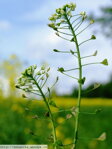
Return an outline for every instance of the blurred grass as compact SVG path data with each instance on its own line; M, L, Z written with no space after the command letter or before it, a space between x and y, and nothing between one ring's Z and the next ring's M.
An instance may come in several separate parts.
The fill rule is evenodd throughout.
M0 100L0 144L49 144L52 139L50 138L51 134L51 126L49 118L45 116L47 111L46 107L44 106L43 101L31 100L13 98L9 98L5 99L1 97ZM104 99L83 99L82 102L82 106L81 111L93 112L100 107L101 109L102 107L102 112L97 114L98 115L91 115L81 114L80 116L79 137L81 138L78 142L78 149L112 149L112 100ZM56 120L58 138L63 141L63 144L67 144L72 143L73 134L74 128L74 118L72 118L68 120L66 120L66 114L68 113L62 112L64 113L59 113L54 115ZM76 104L76 100L58 97L54 99L59 106L65 109L73 106ZM107 132L107 140L103 142L99 142L92 139L90 138L95 138L99 136L103 132ZM66 146L66 148L64 149L70 149L70 146ZM35 120L35 116L39 116L39 118ZM51 109L56 111L56 109ZM53 147L48 147L51 148Z

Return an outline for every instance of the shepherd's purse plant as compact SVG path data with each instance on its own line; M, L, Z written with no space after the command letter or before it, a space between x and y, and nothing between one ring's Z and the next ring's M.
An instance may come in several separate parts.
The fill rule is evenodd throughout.
M56 135L55 124L54 118L52 113L51 108L50 106L57 107L55 103L52 99L50 95L51 90L57 82L58 80L58 76L56 79L55 83L50 87L46 87L46 83L49 77L50 66L49 68L46 68L43 64L40 69L38 68L40 70L37 70L37 65L33 65L33 66L28 67L25 71L21 73L21 75L18 79L16 86L16 88L20 89L27 93L33 94L41 97L43 100L47 108L47 113L45 115L50 118L52 125L52 132L51 136L53 137L53 144L55 149L57 149L56 146L57 139ZM27 95L23 94L23 97L26 98L26 96Z
M76 68L71 68L67 70L65 68L61 67L58 68L58 71L67 76L77 81L78 85L78 96L77 103L76 107L75 104L72 108L65 110L64 110L58 107L51 97L51 90L57 82L58 80L58 76L56 79L55 83L50 87L46 87L47 85L46 86L47 81L48 81L50 68L46 68L45 66L41 66L41 68L39 68L35 65L28 67L25 71L21 73L21 75L18 80L16 86L16 88L23 90L24 92L33 94L41 97L47 108L47 112L46 114L49 118L52 125L52 134L51 134L53 141L52 140L53 148L55 149L64 148L68 146L69 149L71 145L72 149L77 149L77 142L80 138L79 133L79 116L81 112L80 107L81 109L81 101L82 87L85 83L86 77L83 77L83 67L88 66L86 65L99 64L108 65L108 63L107 59L102 60L104 61L83 64L81 60L97 55L97 51L90 55L84 56L81 55L80 46L88 41L96 39L95 35L90 35L92 36L88 39L79 43L78 36L85 31L88 27L94 23L94 20L90 20L89 24L84 28L82 30L81 27L82 25L85 21L87 17L86 12L82 12L78 14L72 14L72 12L74 12L76 8L76 4L72 3L69 4L67 4L60 8L56 9L56 12L49 18L50 22L48 25L51 28L55 31L57 36L71 43L74 43L75 47L75 50L70 50L62 51L54 48L54 52L61 53L69 54L73 56L77 59L78 65ZM70 144L63 144L61 140L58 140L56 133L56 125L54 116L54 112L51 109L51 105L59 110L58 112L63 112L69 111L70 113L71 114L67 114L66 118L68 119L72 116L74 116L75 121L73 134L74 134L73 142ZM78 77L70 75L67 72L75 71L78 70ZM105 138L106 134L104 133L98 138L94 138L97 140L101 141L105 140ZM93 90L100 86L96 83L94 86ZM96 112L90 114L95 114L99 111L97 110ZM26 94L22 96L26 98ZM86 111L85 114L87 114Z
M80 139L78 135L79 129L79 116L80 112L81 102L82 86L84 85L86 78L87 77L83 77L83 67L88 66L86 65L99 64L108 65L108 63L107 59L104 59L104 60L100 62L96 62L83 64L82 60L97 55L97 51L90 55L84 56L81 55L80 48L82 45L83 44L91 40L95 40L96 39L95 35L91 35L91 37L90 38L85 40L80 43L79 44L78 36L82 34L88 27L94 23L94 20L90 20L88 25L82 29L81 28L83 24L87 18L86 12L80 12L79 14L75 14L71 13L74 12L76 8L76 4L72 3L68 4L67 4L60 8L56 9L56 11L49 19L51 22L47 25L51 28L56 32L55 34L59 37L69 42L70 42L74 43L75 47L75 50L61 51L57 49L54 49L54 52L71 54L73 56L77 59L78 63L78 67L67 70L66 69L62 67L58 68L58 71L67 76L73 79L77 80L78 84L78 97L77 104L75 112L76 112L75 119L74 139L72 149L76 149L77 147L77 143L78 139ZM67 74L67 72L74 71L74 70L78 70L79 76L78 74L78 78L74 76ZM95 84L93 90L100 86L98 85L100 84ZM103 136L105 136L105 133L103 133Z

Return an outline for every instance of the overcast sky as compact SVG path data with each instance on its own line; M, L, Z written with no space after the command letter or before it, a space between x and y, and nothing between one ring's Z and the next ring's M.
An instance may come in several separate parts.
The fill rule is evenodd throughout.
M0 0L0 62L8 57L12 54L18 55L23 62L27 62L30 64L36 64L40 66L41 63L46 62L50 65L52 69L51 80L53 80L57 75L61 77L57 87L58 88L58 92L63 93L69 92L73 86L76 86L77 82L60 74L56 71L58 67L62 66L66 69L75 67L76 60L72 57L67 55L60 55L51 51L55 48L62 50L67 50L75 48L71 44L57 37L51 29L46 25L49 23L48 19L51 14L54 13L55 9L70 1L66 0L36 0ZM89 43L82 46L81 51L82 55L90 54L97 50L99 51L97 58L91 59L86 60L85 63L90 62L103 60L104 58L108 58L109 62L109 67L101 66L89 66L84 69L83 75L87 77L87 81L85 85L91 82L104 82L108 80L109 76L112 71L112 51L111 44L103 35L99 34L97 36L97 40ZM110 4L110 0L105 0L101 1L95 0L74 0L76 1L71 0L71 2L75 2L77 5L76 14L77 12L86 11L88 15L93 11L96 15L100 15L100 11L99 8ZM89 28L87 32L84 33L81 38L82 40L85 39L85 35L86 33L86 38L90 37L90 36L95 29L97 29L97 25L94 25L94 27ZM71 74L75 75L75 71Z

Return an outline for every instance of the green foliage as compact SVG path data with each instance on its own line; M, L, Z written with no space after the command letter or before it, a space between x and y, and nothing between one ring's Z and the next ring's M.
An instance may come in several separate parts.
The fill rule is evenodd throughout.
M46 119L44 116L47 109L43 103L42 101L26 100L13 98L13 100L11 99L5 99L1 98L0 103L0 131L1 129L0 136L0 144L48 144L50 149L54 148L50 145L52 141L52 136L49 134L52 134L52 130L51 130L49 118ZM80 117L80 126L79 137L81 137L81 143L78 142L78 149L82 148L85 149L103 149L107 148L110 149L112 148L111 137L112 139L111 128L112 118L111 120L112 107L108 107L104 106L103 108L102 106L102 111L96 115L90 116L92 115L81 114ZM62 140L57 142L60 144L62 141L62 144L69 144L72 142L73 134L71 133L73 130L74 125L73 124L73 117L70 119L66 120L66 115L70 113L68 112L62 111L64 112L55 113L55 117L57 124L57 131L58 137ZM99 135L101 140L101 135L103 131L107 131L107 140L103 142L98 142L100 141L89 139L95 137L99 138ZM88 107L82 107L81 111L85 111L90 112L94 111L99 108L98 106L94 107ZM61 99L57 100L56 101L57 104L62 107L58 102L63 99L59 98ZM69 107L64 106L63 109L67 109ZM66 146L67 149L71 148L69 147L71 146ZM68 102L74 102L69 99ZM61 119L63 119L63 122L61 122ZM95 130L91 132L91 130ZM89 121L89 126L88 124Z
M42 96L41 93L40 89L44 89L43 88L45 85L49 77L49 74L48 73L50 69L49 68L45 68L45 66L43 66L39 69L41 70L37 70L36 71L37 67L38 66L34 65L32 66L31 66L25 70L25 71L21 73L21 75L18 79L16 86L16 88L20 89L26 92L32 93L37 95Z

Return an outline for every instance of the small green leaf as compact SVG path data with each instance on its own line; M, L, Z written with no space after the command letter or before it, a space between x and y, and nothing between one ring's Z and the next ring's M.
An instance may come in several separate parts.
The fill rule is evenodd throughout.
M101 64L106 65L108 65L108 61L109 60L105 59L101 62Z
M106 132L104 132L96 139L99 141L105 141L106 139Z
M49 104L54 107L57 107L56 103L52 100L50 100Z
M63 71L64 73L64 69L65 68L62 67L58 68L58 71L62 73Z
M83 78L78 80L78 83L84 84L86 79L84 76Z
M95 34L94 36L93 34L91 37L92 40L95 40L96 38Z

